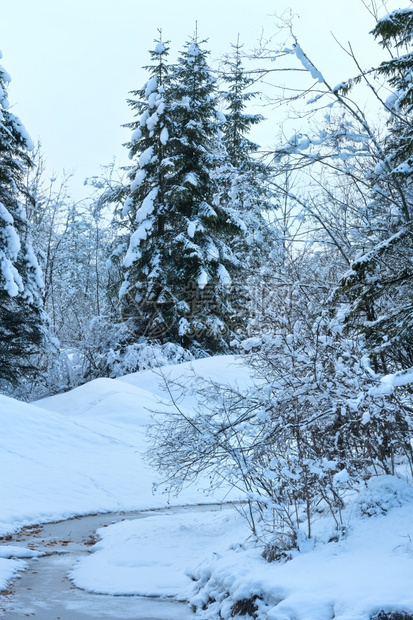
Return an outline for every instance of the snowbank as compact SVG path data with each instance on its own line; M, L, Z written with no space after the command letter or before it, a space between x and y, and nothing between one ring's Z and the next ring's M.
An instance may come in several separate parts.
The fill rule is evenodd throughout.
M382 476L373 480L348 506L343 514L343 535L339 538L330 516L321 516L315 527L313 540L303 543L289 562L268 564L248 538L249 532L244 521L235 510L165 513L116 524L100 531L101 540L94 546L92 554L74 567L71 576L76 585L95 592L165 596L189 599L204 620L228 619L249 610L262 620L366 620L379 611L413 611L413 490L404 478ZM251 381L247 370L232 357L218 357L134 374L118 379L99 379L72 391L30 405L0 395L0 468L5 473L0 479L0 536L26 525L95 512L163 507L167 504L193 504L222 500L226 494L205 497L196 487L187 489L177 498L151 493L156 474L143 463L142 454L146 447L145 431L150 418L149 410L168 408L169 395L160 384L160 372L188 390L179 406L189 409L195 404L194 390L202 377L242 386ZM0 589L18 571L26 567L24 551L3 544L0 556Z
M303 543L290 562L269 564L264 560L259 549L247 540L249 533L244 520L233 508L215 512L151 516L142 520L124 522L99 530L101 540L92 549L92 555L81 560L70 575L76 585L89 591L113 594L135 594L190 599L191 605L197 608L197 617L207 620L228 620L249 610L259 620L367 620L380 611L413 611L413 489L405 480L384 476L373 480L350 504L343 514L345 533L339 540L330 516L319 518L315 538Z
M213 557L218 552L224 552L230 541L245 536L245 523L233 509L226 508L220 511L198 512L186 514L165 514L146 517L138 520L126 521L98 530L101 539L92 549L93 554L84 558L72 569L70 577L78 587L94 592L112 594L137 594L142 596L173 597L186 601L190 594L192 581L186 573L188 561L198 563L206 557Z
M228 551L223 556L202 562L190 575L197 580L191 604L198 608L198 617L209 620L233 618L233 611L251 605L259 620L367 620L380 611L413 611L413 491L406 481L384 476L372 481L368 488L349 505L344 515L344 524L347 528L346 535L337 541L332 535L334 525L329 517L319 520L316 537L287 563L267 563L255 547Z
M118 380L98 379L64 394L56 395L31 405L0 395L0 469L3 473L0 479L0 536L13 532L27 525L58 520L89 513L154 508L161 508L167 505L208 503L220 500L226 493L207 496L195 487L186 489L179 497L170 497L161 493L153 494L153 482L159 482L156 473L145 464L142 456L147 448L146 431L151 411L168 406L169 396L159 384L159 370L133 374ZM236 380L235 358L219 357L174 367L167 367L162 371L175 377L190 373L192 382L197 380L190 368L206 377L210 376L221 380ZM4 583L23 564L0 558L0 585ZM188 397L187 403L190 407L194 400Z
M14 577L21 571L26 570L28 566L27 563L21 560L9 559L0 558L0 592L6 590L8 582Z
M118 379L98 379L68 392L30 404L25 403L0 395L0 468L8 474L0 479L0 536L30 524L62 519L88 513L163 507L163 505L208 502L215 501L194 488L186 490L177 498L152 493L152 483L158 480L156 473L145 465L142 455L147 448L146 428L150 420L151 411L168 408L169 396L160 384L159 370L148 370ZM244 368L241 372L234 358L221 356L164 368L163 375L176 379L184 375L183 383L197 382L198 376L234 382L241 375L244 381L247 376ZM184 405L191 407L195 399L189 395Z

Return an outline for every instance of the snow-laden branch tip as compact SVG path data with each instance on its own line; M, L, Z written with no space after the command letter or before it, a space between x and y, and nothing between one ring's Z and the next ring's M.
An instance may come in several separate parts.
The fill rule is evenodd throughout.
M312 77L320 83L324 83L325 81L323 76L312 63L306 55L300 45L296 43L292 51L297 57L305 69L309 71Z
M383 376L380 382L380 385L371 389L369 393L373 396L378 396L391 394L397 386L398 387L408 385L409 383L413 383L413 368L409 368L401 371Z

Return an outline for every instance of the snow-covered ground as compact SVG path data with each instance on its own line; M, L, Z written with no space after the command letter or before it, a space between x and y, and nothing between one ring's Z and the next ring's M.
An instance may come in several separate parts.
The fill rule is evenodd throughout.
M367 620L381 611L413 612L413 490L405 480L384 476L375 480L351 502L343 516L347 531L341 540L332 540L334 525L331 518L320 519L315 535L286 563L268 563L262 557L258 549L252 546L228 551L220 557L205 560L190 572L196 583L190 602L200 609L199 616L205 620L229 619L236 603L259 597L255 602L259 620ZM211 600L215 601L203 613L202 606Z
M192 582L187 573L189 567L200 563L206 558L215 558L217 553L223 553L228 546L228 539L245 536L245 525L239 514L233 509L224 508L219 512L199 512L165 515L154 515L141 520L126 521L98 530L101 539L93 548L93 553L80 561L74 568L70 575L76 585L91 592L115 594L139 594L143 596L176 597L182 600L188 600L192 589Z
M117 379L98 379L73 390L29 405L0 394L0 472L0 537L11 533L26 525L64 519L76 515L111 511L159 508L169 505L209 503L219 501L227 495L228 489L212 496L194 486L185 490L177 497L153 492L153 483L158 481L157 474L145 464L142 456L147 447L146 428L150 418L150 411L167 408L170 398L162 387L163 381L159 371L150 370ZM162 375L173 380L180 376L188 388L200 377L236 382L249 381L248 372L233 357L222 357L201 359L193 364L194 372L190 363L163 368ZM4 588L8 578L26 564L21 560L0 558L0 587ZM192 407L194 400L189 391L182 406Z
M67 518L71 516L96 512L153 508L180 504L218 501L219 496L209 497L194 487L187 489L178 497L169 497L159 492L154 494L152 488L157 476L144 462L142 455L147 448L146 430L151 411L168 407L169 397L160 386L161 378L157 371L146 371L118 379L98 379L68 392L42 400L34 404L28 404L0 395L0 466L3 473L0 482L0 536L29 524ZM232 357L218 357L198 361L195 365L198 376L227 377L232 381L249 379L246 372ZM188 386L197 378L191 373L191 364L186 363L179 366L164 367L163 374L172 378L182 375ZM192 407L193 399L189 394L182 406Z
M343 516L346 533L340 540L334 539L334 524L330 518L320 518L314 538L302 546L287 563L267 563L258 549L247 541L248 533L244 519L235 511L223 510L219 513L203 513L154 516L138 521L122 522L99 531L101 539L92 550L93 554L81 560L70 574L76 585L93 592L171 596L190 601L204 620L232 619L237 604L251 600L261 620L366 620L379 611L413 611L413 490L406 481L388 475L374 480L350 504Z
M122 522L99 530L101 539L72 570L71 577L76 585L94 592L167 596L191 600L203 619L232 618L236 610L254 609L261 620L367 620L380 610L413 612L413 489L402 471L399 477L383 477L370 481L368 487L352 500L343 514L345 533L339 541L333 538L334 524L329 517L319 517L313 537L286 563L267 563L248 539L248 528L236 510L152 515L144 519ZM205 496L198 486L186 489L178 498L152 492L152 484L158 477L143 461L142 454L146 448L145 430L152 410L168 407L168 394L160 385L158 372L150 370L114 380L99 379L69 392L29 405L0 395L0 417L2 428L0 439L0 536L28 524L66 518L76 514L160 507L170 504L194 504L218 501L226 495ZM190 387L196 383L196 375L242 385L250 381L247 370L231 357L216 357L164 369L162 373L176 379L183 375L188 392L180 406L190 410L195 403ZM25 567L23 557L30 557L31 551L2 546L0 556L0 589L11 575Z

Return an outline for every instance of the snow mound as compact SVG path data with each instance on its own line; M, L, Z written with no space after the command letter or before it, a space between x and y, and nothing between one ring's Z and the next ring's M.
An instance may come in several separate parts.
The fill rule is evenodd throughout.
M189 362L185 362L178 365L169 365L156 369L150 369L120 377L117 380L142 388L161 398L168 398L165 389L165 379L169 382L175 393L179 392L178 385L185 386L184 402L186 406L192 406L196 404L194 393L202 381L207 380L229 385L243 389L253 384L251 373L242 358L234 355L212 357L204 358Z
M366 489L349 506L343 515L347 535L338 540L332 537L329 542L323 542L323 532L334 529L330 518L319 519L320 540L316 535L304 553L296 553L290 562L267 564L257 548L227 552L221 557L201 563L191 574L196 581L191 602L198 609L197 617L210 620L232 618L235 610L251 606L258 620L351 620L368 620L379 612L413 612L413 490L407 482L392 476L384 476L371 481ZM371 519L361 507L368 505L380 506Z
M226 549L229 541L236 539L236 533L244 532L245 526L238 513L230 509L216 511L182 514L166 514L146 517L138 520L126 521L98 530L101 539L92 549L92 554L80 560L71 572L70 577L78 587L96 593L168 597L184 600L188 597L192 583L185 570L190 557L192 562L199 563L204 557Z
M70 416L78 422L80 418L83 422L96 418L131 425L144 426L148 424L150 420L149 410L153 409L157 400L162 401L160 394L156 400L153 393L141 387L126 384L115 379L99 378L65 393L53 396L38 402L43 408L60 413L65 416Z
M391 509L396 508L413 501L413 488L404 480L391 475L377 477L370 479L365 489L359 495L355 503L356 510L360 516L367 516L367 517L384 515Z
M12 533L25 526L69 518L73 516L101 512L162 508L167 505L209 503L215 499L194 487L186 489L176 498L160 493L153 494L153 484L159 482L159 476L145 464L143 455L147 448L146 430L152 411L166 408L171 398L160 384L159 370L151 370L118 379L98 379L68 392L45 399L34 404L23 403L0 394L0 470L5 473L0 479L0 536ZM198 368L201 376L234 382L238 376L233 357L193 361L191 377L195 384ZM25 562L0 557L0 584L4 584L16 571L25 568ZM190 370L188 363L181 366L165 368L164 372L176 379ZM227 489L215 497L219 500L227 494ZM192 401L190 397L186 403L191 406Z
M42 554L37 551L24 547L17 546L13 545L5 545L0 547L0 558L4 558L8 559L13 558L30 558L37 557Z

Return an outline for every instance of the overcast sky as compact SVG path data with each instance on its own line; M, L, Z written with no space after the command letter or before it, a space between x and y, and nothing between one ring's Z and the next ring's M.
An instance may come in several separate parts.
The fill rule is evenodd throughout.
M344 44L349 40L366 67L375 63L378 49L368 32L375 24L360 0L191 0L15 0L11 2L1 1L0 48L3 53L2 64L12 78L9 90L10 103L34 140L40 139L47 159L49 172L74 171L77 179L73 186L73 195L79 198L84 177L99 174L99 166L110 162L115 155L119 163L126 163L126 150L122 145L129 137L129 132L120 126L133 118L125 100L129 91L141 87L147 76L141 66L148 63L148 49L152 49L158 28L162 28L164 41L170 39L173 57L193 33L197 21L199 38L207 38L212 61L228 51L239 35L247 50L254 47L262 32L268 37L276 32L274 14L280 15L289 8L296 14L295 29L302 46L323 72L337 82L350 76L353 70L349 60L334 41L331 32ZM267 147L272 142L280 116L267 109L263 112L270 120L266 127ZM401 3L391 0L388 4L389 10L409 5L407 1Z

